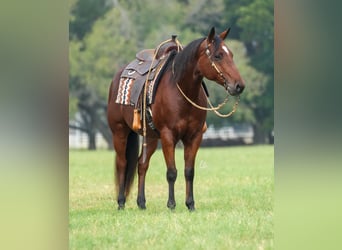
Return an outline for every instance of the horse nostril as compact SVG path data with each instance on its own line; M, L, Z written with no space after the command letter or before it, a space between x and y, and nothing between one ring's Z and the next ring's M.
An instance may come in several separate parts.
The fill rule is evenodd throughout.
M236 91L239 93L241 93L243 90L244 89L242 85L241 87L237 82L236 87Z

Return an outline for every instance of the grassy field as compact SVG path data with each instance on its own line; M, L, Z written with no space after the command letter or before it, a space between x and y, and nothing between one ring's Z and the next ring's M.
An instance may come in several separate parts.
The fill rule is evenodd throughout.
M244 147L210 148L201 148L198 153L196 163L194 193L196 209L195 213L189 213L184 203L185 195L185 183L183 173L183 154L181 149L177 149L176 156L178 172L178 178L176 182L175 191L177 206L174 211L169 211L166 206L167 198L167 192L166 169L161 150L156 151L152 158L146 181L146 191L147 209L143 211L139 210L136 204L137 187L136 181L124 211L118 211L114 191L114 153L109 151L70 151L69 160L69 242L70 249L199 249L274 249L273 217L274 161L274 146L246 146Z

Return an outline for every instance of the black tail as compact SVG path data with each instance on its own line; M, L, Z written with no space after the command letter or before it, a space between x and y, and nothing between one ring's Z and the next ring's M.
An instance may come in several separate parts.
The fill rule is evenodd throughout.
M134 180L134 176L136 175L136 171L138 162L139 146L139 141L138 134L132 131L131 131L128 136L127 140L126 153L127 164L125 174L125 193L126 197L129 195L130 189L132 185Z

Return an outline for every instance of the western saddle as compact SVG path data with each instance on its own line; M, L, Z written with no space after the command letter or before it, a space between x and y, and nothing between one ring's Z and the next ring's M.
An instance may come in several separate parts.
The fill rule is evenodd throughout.
M153 130L154 126L152 122L152 115L149 108L146 107L147 105L151 105L153 102L160 78L169 60L171 54L179 52L182 48L175 35L172 35L172 38L163 42L155 49L144 49L136 54L136 58L125 67L120 77L123 80L129 80L134 81L129 90L124 90L130 92L128 105L134 106L134 110L133 129L138 131L141 127L141 121L140 113L141 105L145 102L145 108L147 120L147 122Z
M145 83L149 84L148 88L150 93L148 97L148 104L151 104L153 101L153 96L150 95L154 94L158 85L158 81L162 73L163 69L166 64L167 60L172 52L177 52L181 50L180 45L176 39L176 36L172 36L172 38L162 43L158 48L154 49L145 49L141 51L136 54L136 58L130 63L126 66L121 75L121 78L126 78L133 79L134 83L131 90L130 101L130 105L137 107L139 98L142 92Z

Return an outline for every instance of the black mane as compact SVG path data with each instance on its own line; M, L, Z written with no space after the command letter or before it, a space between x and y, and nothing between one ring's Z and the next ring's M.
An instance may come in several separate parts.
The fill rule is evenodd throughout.
M174 72L174 76L177 82L178 81L179 81L187 67L188 64L191 63L190 64L194 63L197 59L196 57L198 49L200 45L205 38L200 38L191 42L181 51L175 56L173 68Z
M189 63L192 64L197 61L196 57L198 49L200 45L206 38L205 36L204 38L200 38L195 40L191 42L180 52L175 56L173 69L174 71L174 76L176 81L178 82L182 76L186 68ZM218 48L218 47L221 42L221 38L220 40L219 36L215 36L212 42L214 46L214 50L215 52Z

